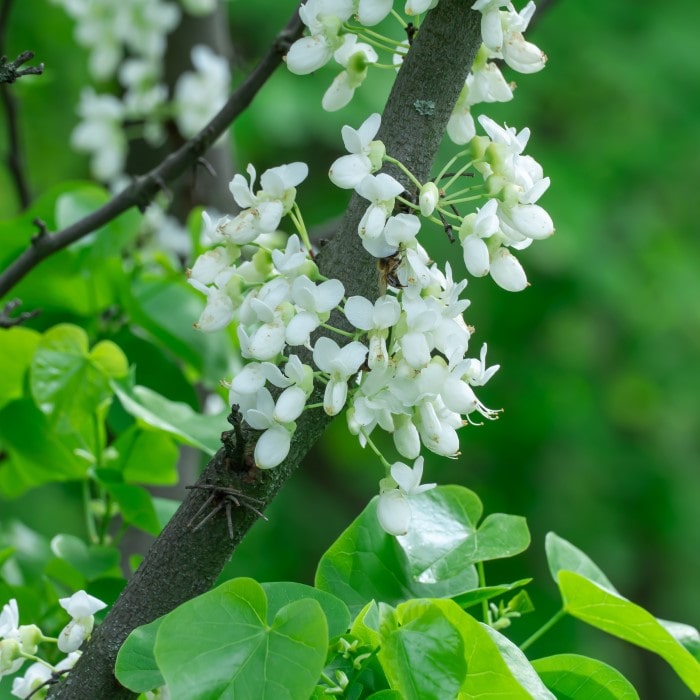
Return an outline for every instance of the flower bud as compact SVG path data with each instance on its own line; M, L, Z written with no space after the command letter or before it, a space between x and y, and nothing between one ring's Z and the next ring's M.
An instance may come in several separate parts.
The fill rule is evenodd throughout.
M438 203L440 195L438 188L434 182L428 182L421 188L419 196L419 202L421 214L426 217L430 216L435 209Z

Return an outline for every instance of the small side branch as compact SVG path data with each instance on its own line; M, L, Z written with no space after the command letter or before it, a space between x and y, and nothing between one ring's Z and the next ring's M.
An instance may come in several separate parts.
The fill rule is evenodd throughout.
M16 316L12 316L13 312L20 307L22 302L17 298L7 302L0 312L0 328L8 328L22 324L25 321L34 317L35 317L42 312L38 309L27 312L22 312Z
M33 51L23 51L14 61L7 61L7 56L0 56L0 83L12 83L21 77L28 75L38 75L43 73L44 65L42 62L37 66L29 66L21 68L23 65L34 57Z
M291 41L300 36L303 28L297 8L286 26L279 34L258 65L204 129L173 153L169 155L155 168L146 174L135 178L131 185L100 208L63 230L34 240L31 245L0 274L0 297L4 296L18 282L44 259L80 239L134 207L144 210L162 188L197 163L206 151L247 107L281 62L285 51Z

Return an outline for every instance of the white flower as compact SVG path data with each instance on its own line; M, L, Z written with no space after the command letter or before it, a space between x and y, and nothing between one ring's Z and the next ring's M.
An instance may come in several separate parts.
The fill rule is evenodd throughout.
M435 483L420 485L423 471L423 457L419 457L415 460L413 468L401 462L394 463L390 468L391 479L382 480L382 486L377 507L377 516L381 526L388 534L398 536L405 535L410 527L411 517L410 499L417 495L435 487ZM394 488L390 486L392 480L398 488Z
M346 302L344 310L347 319L357 328L368 332L369 347L368 358L368 365L372 370L376 367L384 367L388 364L389 358L386 343L390 328L398 322L400 315L400 306L396 298L389 296L380 297L373 305L368 299L361 296L352 296Z
M38 688L47 682L52 676L52 670L44 663L37 662L28 667L24 677L18 677L13 680L11 694L18 698L26 698Z
M294 234L288 238L284 252L280 250L276 249L272 251L272 258L275 268L283 275L288 278L293 278L307 271L310 272L309 267L313 267L313 263L309 259L307 253L301 244L301 241L298 235Z
M387 218L391 215L395 202L395 197L404 191L403 185L391 176L385 173L380 173L376 175L366 175L355 189L362 197L370 201L370 205L363 216L358 226L358 232L361 238L378 238L383 231Z
M337 307L344 294L344 288L341 282L336 279L327 280L317 285L305 276L298 276L292 284L292 300L297 308L297 312L287 325L286 334L286 342L291 346L308 344L311 333L321 324L328 320L331 310Z
M19 613L16 599L9 599L9 602L4 605L0 614L0 639L5 638L15 638L18 632L19 622Z
M377 517L380 525L384 531L393 536L401 536L407 534L411 521L411 509L407 498L399 489L390 489L380 493L377 508Z
M527 278L521 265L515 257L505 248L501 247L494 254L491 260L490 267L490 273L492 278L499 286L505 290L514 292L521 291L528 285Z
M339 33L343 23L350 18L354 10L353 0L308 0L299 8L299 16L312 35L303 37L292 44L285 59L288 67L291 72L301 75L310 73L325 65L342 42Z
M367 354L367 348L361 343L355 340L340 348L335 341L325 337L320 337L316 342L313 353L314 362L320 370L330 375L324 394L324 409L329 416L337 415L342 409L345 404L348 388L347 383L350 377L357 373Z
M351 100L355 91L363 82L367 74L368 66L377 62L378 56L376 52L370 45L357 41L356 35L346 35L343 44L334 53L335 60L345 68L335 79L324 95L322 101L322 107L327 111L336 111L347 105Z
M359 0L357 10L357 18L359 22L365 26L374 26L383 20L391 11L393 4L393 0Z
M439 190L434 182L429 182L424 184L419 193L419 203L421 214L426 217L431 216L437 206L440 196Z
M405 7L405 12L408 16L421 14L424 12L437 6L439 0L406 0Z
M94 625L94 614L107 607L105 603L81 590L67 598L59 599L59 603L68 613L73 618L60 633L58 639L58 648L65 653L74 652L81 646L84 640L90 636Z
M106 94L98 95L90 88L86 88L81 93L78 112L82 120L72 132L71 143L77 150L91 153L91 169L95 176L102 181L111 181L123 172L126 157L127 143L123 130L124 106L115 96Z
M226 292L214 287L208 287L203 285L194 279L190 278L189 283L197 289L207 295L207 303L198 320L194 325L195 329L205 332L214 332L225 328L234 319L234 307L233 302L230 297Z
M191 58L195 70L182 73L175 86L173 102L174 116L180 133L188 139L198 133L225 104L230 86L230 72L227 60L213 52L211 48L205 45L197 45L192 49Z
M254 451L255 465L262 469L272 468L279 465L288 455L291 443L291 438L295 428L293 422L301 414L304 409L307 396L303 390L296 386L291 386L284 390L276 403L267 389L262 389L257 392L254 406L243 411L243 417L248 424L255 429L264 431L259 438Z
M366 176L380 168L385 151L382 142L374 140L380 126L381 118L377 112L367 118L357 130L345 125L341 131L344 144L350 155L341 156L332 165L329 172L329 179L337 186L344 189L355 188Z

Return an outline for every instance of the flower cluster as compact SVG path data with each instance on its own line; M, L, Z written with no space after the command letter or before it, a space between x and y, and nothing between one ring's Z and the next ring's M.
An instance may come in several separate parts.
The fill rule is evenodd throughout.
M325 110L334 111L346 106L373 66L399 68L409 48L409 39L416 27L407 23L393 8L393 0L308 0L301 6L299 14L309 33L291 46L286 59L289 70L300 75L311 73L333 60L343 68L323 96L322 105ZM476 0L471 8L482 13L481 29L483 42L447 127L448 136L457 144L466 144L477 134L470 107L483 102L504 102L512 99L515 85L506 81L495 59L501 60L512 69L521 73L533 73L544 68L546 57L539 48L524 39L523 35L535 10L532 0L519 13L508 0ZM381 24L390 14L408 37L398 40L366 28ZM410 19L437 6L439 0L405 0L403 13ZM389 52L389 58L385 64L380 64L377 51Z
M93 174L102 181L115 185L123 174L127 151L127 143L123 128L125 122L142 125L142 137L155 146L164 139L163 123L172 116L183 136L189 137L201 129L221 107L228 93L230 78L228 62L205 46L196 46L192 51L193 72L186 72L179 78L169 102L168 87L163 83L166 37L180 22L182 13L178 5L166 0L155 0L145 3L140 0L106 0L97 4L86 0L54 0L76 21L75 35L77 42L89 49L89 73L99 84L117 79L123 93L120 97L88 87L83 90L78 107L81 120L72 134L72 145L78 150L90 154ZM192 14L207 14L214 11L216 4L213 0L183 0L186 11Z
M298 417L306 410L321 408L332 417L345 409L349 431L376 454L385 468L377 510L379 523L390 535L406 534L411 522L410 500L435 484L420 485L423 468L422 447L444 457L459 455L459 428L498 416L478 399L475 390L487 383L499 367L486 365L486 344L482 344L477 357L470 356L471 329L462 316L471 303L461 296L468 282L434 263L418 238L425 223L437 224L450 236L457 230L468 274L491 277L503 289L516 292L528 286L524 270L510 250L519 250L554 233L553 221L537 202L550 183L541 166L524 152L530 131L502 127L484 115L478 119L486 134L477 136L473 127L458 126L467 147L452 158L431 181L423 182L389 153L378 137L382 117L374 113L357 128L343 126L342 138L348 152L333 163L328 176L337 187L353 190L368 202L356 232L382 272L380 296L374 301L357 295L346 298L342 282L320 275L295 196L308 168L300 162L266 170L257 189L255 168L248 166L249 180L238 174L229 187L242 212L214 223L205 213L205 239L214 247L197 258L188 281L208 297L196 328L209 332L234 324L246 366L230 382L229 399L250 427L261 432L253 455L258 468L274 468L288 456ZM308 0L299 12L310 33L292 45L286 61L293 72L308 73L333 58L345 68L324 97L324 106L346 104L376 55L371 47L359 43L349 20L352 15L363 27L377 24L392 11L392 3L345 0ZM467 81L468 105L513 96L491 58L500 58L525 73L544 66L544 57L521 37L535 7L530 4L518 15L510 4L494 1L474 3L483 14L481 63ZM371 439L376 427L392 435L396 451L414 466L386 459ZM281 248L274 245L284 216L288 216L297 230ZM423 12L438 3L408 1L405 12ZM324 387L321 403L309 403L316 384ZM466 203L472 210L460 213Z
M12 675L19 671L26 661L32 661L23 676L14 678L11 692L13 696L20 698L34 697L39 698L45 697L48 690L48 682L72 668L80 656L79 648L90 635L94 625L94 614L106 607L106 604L83 591L79 591L73 595L59 600L61 607L71 616L71 620L60 633L58 639L45 636L36 624L20 625L17 601L13 598L0 610L0 679L5 675ZM37 656L39 643L56 643L59 650L68 656L54 666Z

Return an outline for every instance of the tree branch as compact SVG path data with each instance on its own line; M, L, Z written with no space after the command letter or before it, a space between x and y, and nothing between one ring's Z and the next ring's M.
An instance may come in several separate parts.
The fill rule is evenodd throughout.
M43 63L36 67L28 67L19 71L19 67L35 55L29 51L21 53L12 63L7 63L4 53L6 33L12 4L11 0L5 0L0 9L0 95L6 115L9 149L6 160L17 194L21 209L26 209L31 201L20 146L19 122L16 101L5 83L12 83L18 78L28 74L41 74L43 70Z
M102 624L95 631L80 660L67 679L52 690L49 697L79 700L131 698L132 694L115 682L113 671L117 651L132 628L151 621L211 587L234 549L258 517L252 510L243 507L233 510L231 538L226 517L215 516L194 529L188 525L208 496L202 488L191 491L155 543ZM380 134L389 154L402 160L420 179L426 179L447 122L480 43L480 16L462 0L444 0L428 15L398 75L385 110ZM230 419L235 429L223 436L224 445L207 466L197 484L223 484L269 504L331 421L322 411L305 411L299 419L288 458L278 468L262 471L253 468L251 456L257 431L247 431L235 412ZM356 228L367 203L353 197L336 237L321 250L317 260L324 275L342 280L348 296L360 293L373 299L378 295L376 262L362 247ZM434 105L430 115L416 108L417 99Z
M171 182L191 167L246 108L280 63L290 43L301 35L302 27L297 8L286 26L278 35L258 65L239 88L234 92L221 110L202 131L165 159L156 167L144 175L135 177L131 185L103 206L60 232L34 239L32 244L0 274L0 297L4 296L18 282L44 259L111 221L134 206L144 210L164 185Z

